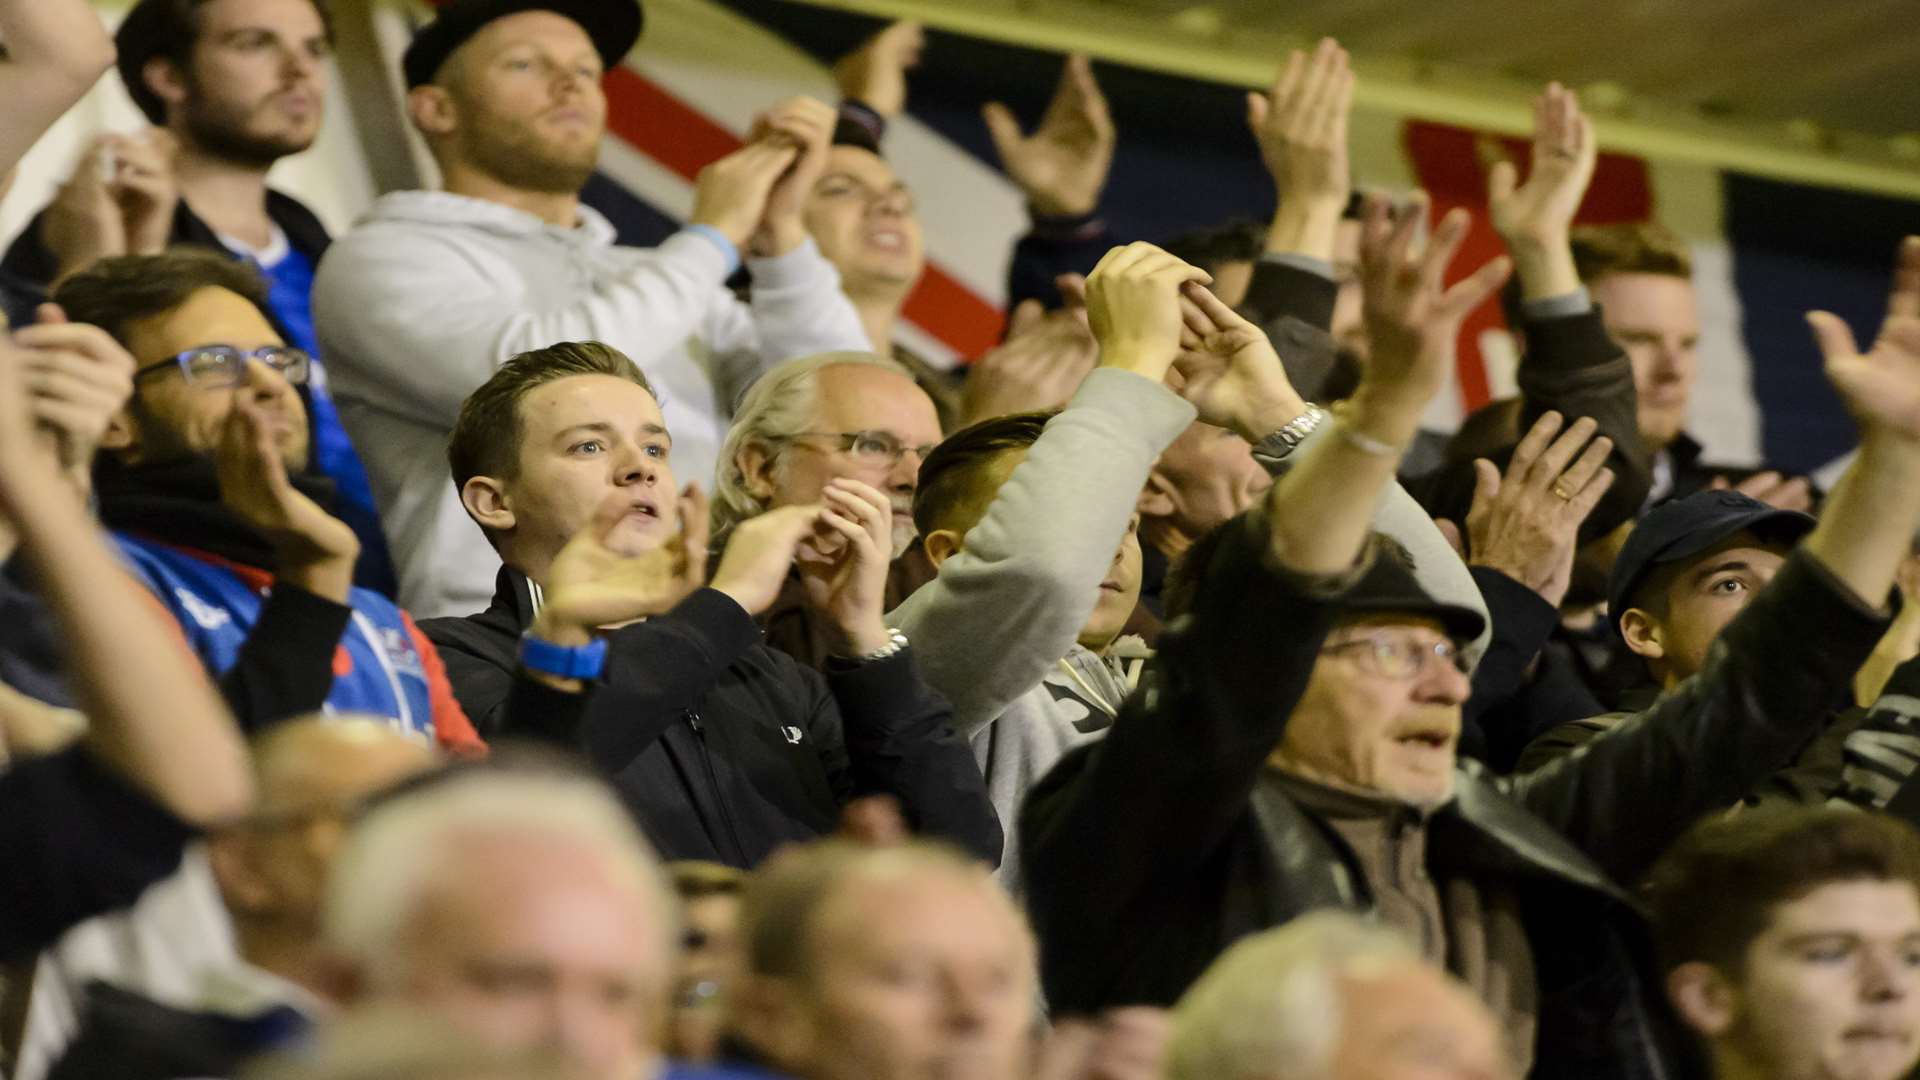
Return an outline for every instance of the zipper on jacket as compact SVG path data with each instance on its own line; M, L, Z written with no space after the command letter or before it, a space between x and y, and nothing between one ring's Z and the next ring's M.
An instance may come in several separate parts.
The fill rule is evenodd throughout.
M713 795L715 807L735 848L735 856L739 863L746 864L745 849L719 783L705 735L705 729L699 712L695 709L685 709L683 713L699 744L701 760Z

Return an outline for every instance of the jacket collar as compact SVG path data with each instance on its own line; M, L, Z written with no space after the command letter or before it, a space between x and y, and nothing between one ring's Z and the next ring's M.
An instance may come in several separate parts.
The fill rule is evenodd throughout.
M496 589L486 613L510 622L516 633L524 630L531 624L540 607L540 588L525 575L503 564L496 577Z

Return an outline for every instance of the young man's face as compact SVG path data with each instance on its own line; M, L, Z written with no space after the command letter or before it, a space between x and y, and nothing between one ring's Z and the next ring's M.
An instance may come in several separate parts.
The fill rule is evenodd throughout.
M809 193L804 208L804 223L827 259L837 267L850 294L876 290L903 296L920 277L925 264L922 231L910 193L884 159L860 147L836 146L830 150L825 171Z
M1096 652L1102 652L1114 642L1137 607L1140 593L1142 557L1138 532L1141 518L1136 514L1129 522L1126 532L1101 584L1095 605L1077 640L1081 645Z
M467 165L512 187L562 194L576 194L595 168L607 113L601 58L591 39L577 23L552 11L532 10L495 19L461 47L448 62L442 85L455 104L458 128L450 134L454 155Z
M1722 631L1773 578L1792 549L1786 544L1764 542L1753 533L1743 531L1676 567L1663 567L1653 583L1664 599L1664 612L1635 607L1622 615L1621 624L1630 651L1647 658L1650 668L1661 685L1671 686L1701 671L1709 650Z
M1300 702L1296 705L1281 744L1271 759L1275 766L1291 774L1347 790L1377 794L1415 807L1443 806L1452 796L1462 707L1471 690L1465 673L1430 653L1437 644L1449 640L1443 626L1435 620L1410 616L1381 615L1346 619L1330 633ZM1363 653L1372 648L1365 640L1376 637L1403 643L1424 659L1414 674L1399 679L1381 674Z
M887 494L892 504L893 555L901 555L915 535L910 508L924 454L942 439L938 416L928 395L905 374L870 364L834 364L818 371L819 411L806 432L777 447L772 460L755 475L749 470L749 482L762 490L770 508L819 502L828 481L855 478ZM897 459L845 446L844 436L874 431L891 437L905 452Z
M1709 1018L1688 1012L1689 1022L1708 1036L1716 1052L1748 1062L1751 1075L1781 1080L1896 1080L1909 1074L1920 1059L1920 896L1910 883L1869 880L1831 882L1775 908L1767 929L1747 947L1743 973L1730 978L1732 1010Z
M1600 306L1608 334L1626 350L1633 367L1641 435L1651 449L1663 449L1682 431L1686 423L1691 391L1697 372L1696 350L1701 331L1695 290L1690 280L1669 275L1642 273L1609 274L1588 285L1593 299Z
M522 568L545 567L576 532L589 526L610 495L620 491L629 497L631 511L614 526L606 544L619 554L638 555L666 543L678 530L677 493L670 463L671 440L656 400L641 386L616 376L592 374L566 377L534 388L519 401L521 440L516 475L497 479L512 517L511 533L502 539L502 552L510 564Z
M948 872L918 871L890 880L848 882L822 909L812 934L810 971L790 981L785 1007L798 1015L806 1037L795 1041L797 1060L778 1063L787 1071L809 1080L991 1080L1024 1074L1036 993L1032 944L1015 908L986 877L966 878Z
M489 1044L507 1048L554 1047L572 1057L592 1080L625 1080L644 1075L657 1058L671 975L654 901L636 876L625 873L600 851L531 833L527 836L475 837L458 847L459 864L422 899L386 995L437 1014Z
M264 167L279 158L306 150L316 138L324 113L324 99L330 76L331 48L324 23L312 0L211 0L197 8L199 27L178 115L190 141L212 153Z
M225 345L247 352L284 342L253 302L221 287L200 289L174 311L129 323L123 343L142 369L135 382L134 399L113 424L102 444L139 464L165 463L215 452L237 393L250 395L266 415L288 472L302 472L309 462L309 428L304 406L295 388L277 371L256 359L246 362L246 382L238 387L192 383L170 358L202 346Z

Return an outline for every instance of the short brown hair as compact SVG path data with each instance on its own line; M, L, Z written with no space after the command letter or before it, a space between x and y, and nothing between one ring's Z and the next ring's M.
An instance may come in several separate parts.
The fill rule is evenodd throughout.
M265 281L253 265L206 248L178 246L157 254L117 256L103 259L57 283L51 297L72 322L98 326L124 346L129 324L175 311L202 289L219 288L238 294L253 304L269 322L279 325L271 310Z
M1043 411L1011 414L982 421L947 436L922 462L912 503L912 516L918 533L924 537L941 528L964 524L969 529L994 494L981 483L989 466L1006 452L1030 448L1057 412Z
M1644 222L1580 227L1572 230L1571 245L1577 271L1581 282L1591 285L1611 274L1640 273L1692 279L1691 253L1684 240L1671 230L1656 223Z
M456 490L474 476L512 477L517 469L524 429L519 407L523 398L537 388L576 375L608 375L634 383L658 399L650 383L634 362L618 350L597 341L565 342L515 355L465 399L449 436L447 454Z
M930 872L978 882L985 889L998 890L984 864L946 843L921 839L878 847L843 839L830 838L782 851L751 874L742 902L741 925L749 972L759 975L791 978L804 977L818 968L812 954L816 925L829 902L852 881Z
M189 71L193 49L199 37L201 9L209 0L140 0L124 19L115 35L116 65L129 96L151 123L164 126L167 120L165 104L146 82L144 71L146 64L155 57L167 59L185 72ZM324 0L312 0L331 42L333 35L331 14Z
M1920 830L1885 814L1840 808L1766 808L1710 819L1689 830L1655 865L1646 890L1658 956L1664 970L1701 960L1735 976L1742 971L1747 948L1766 928L1777 906L1800 898L1827 884L1854 881L1906 882L1920 892Z

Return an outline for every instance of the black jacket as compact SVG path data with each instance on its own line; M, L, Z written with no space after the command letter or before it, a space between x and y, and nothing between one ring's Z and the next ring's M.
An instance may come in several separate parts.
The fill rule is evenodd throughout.
M1070 752L1029 796L1020 820L1030 909L1039 932L1046 991L1059 1012L1082 1013L1127 1003L1171 1004L1234 940L1320 907L1368 910L1372 904L1357 862L1327 826L1289 798L1255 809L1256 782L1306 684L1335 613L1333 598L1308 594L1263 566L1264 533L1251 515L1233 523L1196 597L1194 617L1178 621L1163 638L1151 690L1132 697L1105 742ZM1620 883L1635 883L1676 835L1701 814L1729 804L1793 755L1825 717L1825 706L1869 653L1886 620L1865 610L1804 555L1795 557L1728 629L1701 677L1571 759L1530 775L1502 779L1464 762L1454 799L1433 816L1428 841L1429 867L1515 891L1523 905L1540 988L1537 1077L1649 1080L1676 1076L1680 1044L1665 1016L1642 915Z
M583 750L621 792L664 859L705 859L747 869L781 846L833 832L846 801L873 793L894 795L916 832L942 837L997 865L1004 836L971 751L951 726L951 707L921 680L909 650L879 663L832 666L823 676L764 644L752 618L724 593L701 589L667 613L610 633L605 675L584 694L561 693L518 673L518 640L537 608L526 577L503 567L491 607L471 617L426 620L420 627L438 647L457 698L483 736L533 736Z
M47 755L20 760L0 774L0 890L0 963L26 958L55 941L66 929L95 916L133 903L147 887L173 873L193 830L142 790L100 762L83 746L75 746Z

